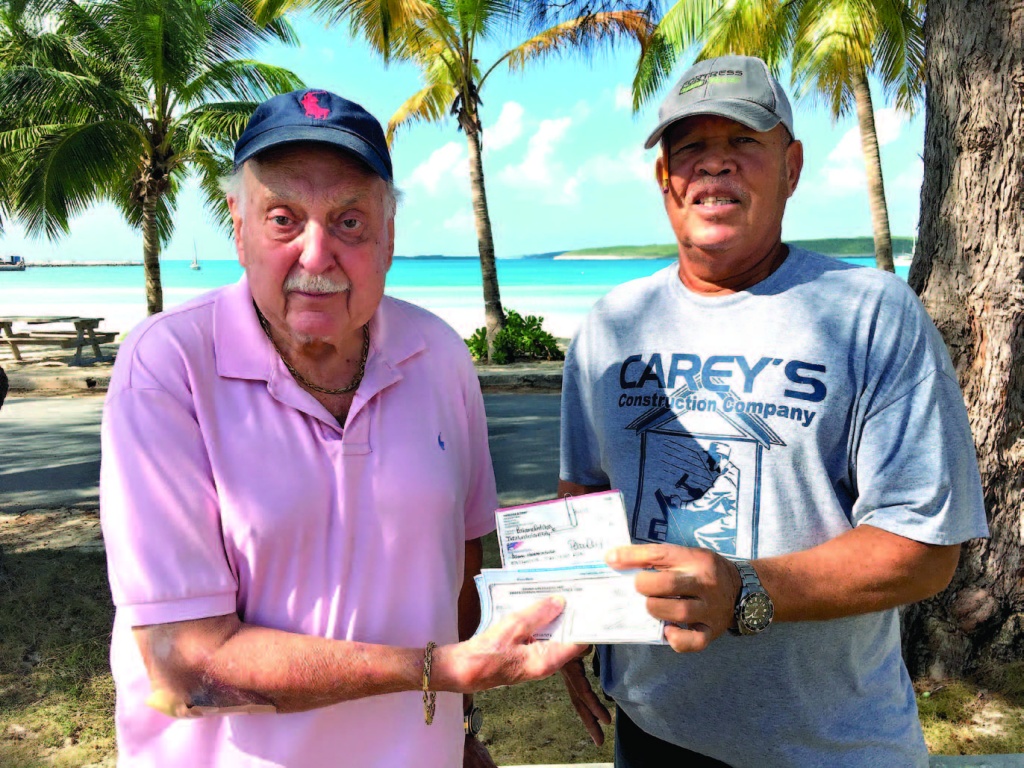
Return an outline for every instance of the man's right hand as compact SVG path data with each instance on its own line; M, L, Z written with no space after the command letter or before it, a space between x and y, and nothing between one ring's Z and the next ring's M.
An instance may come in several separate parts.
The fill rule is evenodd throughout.
M470 693L497 687L546 678L587 651L586 645L551 642L534 642L533 634L555 619L564 609L564 600L560 598L548 598L509 616L486 632L461 643L438 648L434 655L431 689Z
M596 746L601 746L604 741L604 733L600 724L611 724L612 720L610 713L594 691L586 674L583 659L579 657L569 662L561 671L563 680L574 708Z

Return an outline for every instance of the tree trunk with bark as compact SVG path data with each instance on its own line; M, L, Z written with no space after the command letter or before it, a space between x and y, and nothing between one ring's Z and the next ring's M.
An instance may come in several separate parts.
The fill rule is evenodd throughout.
M498 332L504 328L506 320L501 301L495 259L492 231L487 202L482 161L482 149L478 124L465 131L468 143L471 192L476 227L484 297L488 359L494 360L494 339Z
M904 651L912 675L942 677L973 670L987 663L1024 659L1024 214L1024 5L1018 0L928 0L925 30L927 61L926 131L919 239L909 278L948 344L967 405L979 459L991 539L967 542L951 586L936 598L908 608L904 615Z
M162 311L162 289L159 258L160 254L160 245L157 224L157 194L148 191L142 200L143 210L143 217L142 224L144 265L147 305L147 313L151 315Z
M866 71L862 70L853 77L853 85L862 149L864 157L870 210L872 219L876 264L879 269L894 272L893 253L890 228L873 106Z

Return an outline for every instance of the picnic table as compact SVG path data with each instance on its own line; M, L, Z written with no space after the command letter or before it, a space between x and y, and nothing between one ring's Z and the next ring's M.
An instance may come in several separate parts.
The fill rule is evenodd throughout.
M9 316L0 318L0 340L10 347L15 360L23 360L20 347L25 346L58 346L63 349L75 348L75 354L68 364L72 366L81 366L90 365L96 362L108 362L113 360L113 356L101 354L100 344L113 342L117 333L109 331L100 332L95 329L104 318L89 318L74 316ZM50 326L73 325L74 331L64 328L15 332L12 327L16 323L23 323L30 326ZM87 346L91 346L93 354L92 358L83 358L83 349Z

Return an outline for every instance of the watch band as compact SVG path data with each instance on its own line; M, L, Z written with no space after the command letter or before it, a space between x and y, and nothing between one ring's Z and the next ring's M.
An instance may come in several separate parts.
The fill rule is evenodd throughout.
M729 627L729 633L736 635L756 635L766 630L771 623L774 612L773 602L761 583L756 571L748 560L733 560L741 579L741 586L734 610L735 628Z
M743 588L751 589L752 588L763 589L759 578L755 570L749 561L743 560L733 561L740 575L742 584L741 593Z

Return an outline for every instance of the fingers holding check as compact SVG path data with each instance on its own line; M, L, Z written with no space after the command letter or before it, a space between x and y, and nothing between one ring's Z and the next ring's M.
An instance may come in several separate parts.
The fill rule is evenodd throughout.
M666 621L665 638L676 652L695 652L703 650L734 623L734 606L742 584L736 566L711 550L663 544L624 546L611 551L607 558L609 565L618 570L643 569L636 577L636 590L647 597L647 610L655 618Z
M564 608L564 598L548 598L510 615L487 631L464 642L438 649L436 653L437 668L436 689L468 693L521 682L542 679L549 676L586 651L586 645L546 641L534 642L533 635L556 618Z

